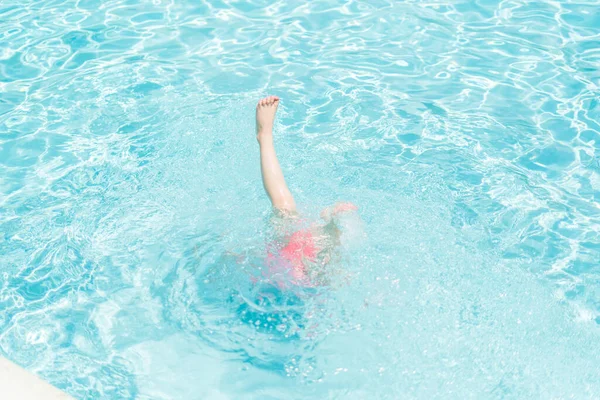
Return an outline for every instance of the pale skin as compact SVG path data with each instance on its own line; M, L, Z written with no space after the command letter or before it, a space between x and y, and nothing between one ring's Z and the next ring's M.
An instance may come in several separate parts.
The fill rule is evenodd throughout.
M276 154L273 141L273 124L280 99L276 96L270 96L259 100L256 110L256 124L257 138L260 148L260 155L262 179L265 190L274 208L282 213L291 215L296 213L296 205L293 197L287 185Z
M277 110L280 103L280 98L276 96L269 96L259 100L256 109L256 132L260 150L260 160L263 185L275 211L286 219L295 217L297 213L295 200L287 185L275 151L273 139L273 125ZM339 203L327 208L321 213L321 217L325 221L324 225L316 224L309 228L317 248L319 264L323 266L330 261L335 247L340 244L340 232L337 222L337 216L347 212L354 212L357 208L351 203ZM308 272L315 277L325 271L315 269L313 265Z
M296 206L295 201L287 185L276 154L273 141L273 126L276 113L280 102L280 98L276 96L269 96L259 100L256 109L256 128L257 138L260 148L260 155L262 179L265 190L274 208L285 215L294 215L296 212ZM322 211L321 216L324 220L328 221L336 215L344 212L357 210L355 206L351 203L337 203L336 205L327 208Z
M273 126L280 99L276 96L268 96L258 101L256 108L256 136L260 150L260 163L263 185L275 211L272 219L275 236L274 240L267 243L266 256L260 266L251 261L249 265L253 266L267 277L267 281L280 287L285 287L285 279L277 278L283 271L288 271L293 284L303 286L316 286L329 284L332 276L339 276L344 272L336 270L336 259L341 258L336 250L340 244L341 231L338 216L357 209L352 203L339 203L323 210L320 215L324 223L314 223L307 228L298 215L295 200L287 185L274 147ZM245 264L252 259L245 255L232 252L225 252L222 263L228 263L229 257L233 257L236 264ZM214 277L220 276L221 272L214 270ZM251 278L255 282L258 278L252 273Z

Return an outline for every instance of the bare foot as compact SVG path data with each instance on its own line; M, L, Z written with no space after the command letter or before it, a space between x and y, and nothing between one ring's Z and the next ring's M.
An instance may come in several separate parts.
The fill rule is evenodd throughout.
M325 221L329 221L333 218L341 214L349 212L357 211L358 207L352 203L348 202L337 202L334 206L328 207L324 209L321 213L321 218L325 220Z
M256 109L256 121L257 139L260 143L262 139L272 138L272 132L275 116L279 103L279 97L275 96L270 96L259 100Z

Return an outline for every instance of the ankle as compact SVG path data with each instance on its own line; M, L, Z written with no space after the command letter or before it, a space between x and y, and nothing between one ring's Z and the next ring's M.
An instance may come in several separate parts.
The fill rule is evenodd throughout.
M261 129L257 131L257 139L260 145L261 144L269 144L273 142L272 130L270 129Z

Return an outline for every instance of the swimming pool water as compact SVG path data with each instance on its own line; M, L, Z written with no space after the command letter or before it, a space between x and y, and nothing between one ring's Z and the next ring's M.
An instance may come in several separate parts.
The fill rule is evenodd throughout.
M600 169L599 152L600 18L598 1L266 1L7 0L0 3L0 353L80 399L579 399L600 397ZM289 185L305 215L316 217L320 209L340 199L359 205L366 235L348 243L330 288L279 292L267 284L252 284L269 236L269 204L261 186L253 116L256 99L272 93L282 97L276 129L276 144Z

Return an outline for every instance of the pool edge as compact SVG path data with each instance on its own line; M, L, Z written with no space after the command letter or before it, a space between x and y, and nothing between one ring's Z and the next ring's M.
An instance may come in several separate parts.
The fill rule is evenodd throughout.
M40 378L20 367L4 357L0 356L0 392L3 400L37 400L41 399L48 400L74 400L72 397L47 383Z

